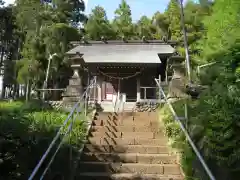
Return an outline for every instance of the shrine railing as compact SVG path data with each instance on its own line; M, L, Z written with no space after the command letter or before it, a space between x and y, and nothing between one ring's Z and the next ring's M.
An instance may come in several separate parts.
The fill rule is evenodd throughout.
M160 91L158 86L151 86L147 87L143 86L140 86L140 101L154 101L158 102L160 99L160 101L164 99ZM147 93L150 91L152 90L152 94L151 96ZM163 83L162 86L165 87L168 85L165 83Z
M155 79L155 81L160 91L160 92L169 108L175 120L178 124L185 135L188 141L192 148L199 160L207 174L211 180L216 180L208 166L204 160L202 156L198 150L196 146L188 133L188 132L184 125L182 121L182 118L178 116L173 107L171 103L167 98L163 89L161 85L161 82L160 77L159 79Z
M63 144L65 139L67 136L71 139L71 135L73 128L73 127L76 123L76 119L77 121L85 116L82 116L80 118L80 113L86 116L88 114L84 114L87 112L89 97L91 94L92 89L96 84L96 77L94 77L94 78L90 83L83 94L80 99L73 107L67 118L59 129L56 135L53 139L49 146L39 161L28 179L28 180L32 180L37 177L35 176L38 174L40 180L42 180L45 176L50 167ZM86 134L87 135L91 127L91 122L87 122L88 124L85 135ZM43 164L46 164L42 173L38 172L43 168ZM82 143L82 147L79 152L80 154L84 146L84 143ZM70 163L72 163L72 157L70 156ZM55 147L56 145L56 149L57 150L53 151L53 147ZM50 153L52 154L52 157L48 157ZM60 142L57 146L57 141L58 143L60 139ZM71 152L72 152L72 147L70 151ZM51 152L54 152L53 155ZM69 179L72 179L71 176ZM71 153L69 154L72 155L72 153ZM70 170L72 171L71 167Z

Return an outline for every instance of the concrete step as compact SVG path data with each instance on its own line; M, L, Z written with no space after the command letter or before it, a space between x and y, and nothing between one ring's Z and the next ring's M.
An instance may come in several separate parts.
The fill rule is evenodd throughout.
M151 164L131 163L119 163L101 162L80 162L79 167L80 167L79 170L81 172L97 172L116 173L133 173L152 174L171 175L181 175L181 171L179 165L173 164L163 164L165 165L159 164Z
M103 137L118 138L131 138L133 137L138 138L155 139L161 138L164 137L164 134L160 132L113 132L109 131L107 132L91 132L89 135L89 137L100 137L105 138Z
M92 137L88 137L89 141L91 144L104 145L160 145L167 144L167 139L168 138L164 137L160 139L156 139L138 138L133 138L135 137L129 138L110 138Z
M164 129L158 126L157 127L151 126L135 126L131 125L127 126L125 125L119 126L121 125L117 126L113 126L107 125L109 126L92 126L91 132L155 132L162 133L163 135L163 130L161 129Z
M80 178L78 179L91 180L184 180L183 176L179 175L163 175L151 174L125 173L119 173L115 174L107 173L97 173L88 172L84 173L80 173L78 177Z
M104 162L102 161L109 162L113 162L132 163L137 163L156 164L174 164L178 163L176 161L177 157L175 155L161 154L149 154L129 153L84 153L81 159L81 160L86 162L87 161Z
M147 145L149 146L143 145L98 145L86 144L84 150L84 152L97 152L114 153L137 153L160 154L169 154L169 148L166 146L155 146Z

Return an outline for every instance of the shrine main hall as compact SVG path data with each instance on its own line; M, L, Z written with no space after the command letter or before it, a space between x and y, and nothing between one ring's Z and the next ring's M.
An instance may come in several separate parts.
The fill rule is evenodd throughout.
M124 96L124 101L129 104L133 104L137 102L152 101L159 99L155 79L161 77L161 81L167 81L167 70L169 58L174 55L176 42L171 41L153 40L149 41L145 40L124 41L118 40L120 41L89 41L71 42L75 47L66 53L70 60L74 71L73 79L78 79L79 84L75 85L70 83L72 95L68 95L73 97L82 92L89 82L89 80L95 76L97 79L97 85L95 88L93 95L99 104L106 106L107 104L112 105L113 100L120 95Z

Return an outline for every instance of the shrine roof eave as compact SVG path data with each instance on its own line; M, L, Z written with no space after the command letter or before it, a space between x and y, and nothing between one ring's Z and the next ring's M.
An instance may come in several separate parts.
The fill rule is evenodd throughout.
M179 43L178 41L170 40L166 41L162 40L145 40L147 41L139 40L129 40L125 41L121 40L115 40L99 41L86 41L80 40L82 41L71 41L70 44L74 45L72 46L85 45L103 45L107 44L114 45L130 45L134 44L136 45L153 44L167 44L173 46L177 45Z
M164 56L172 56L175 51L175 49L171 46L167 44L149 44L137 45L133 44L129 45L121 44L123 45L115 45L107 44L105 45L80 45L67 52L66 54L70 56L76 56L78 53L79 57L82 57L85 63L121 63L128 64L135 63L146 64L153 63L157 64L161 63L161 57Z

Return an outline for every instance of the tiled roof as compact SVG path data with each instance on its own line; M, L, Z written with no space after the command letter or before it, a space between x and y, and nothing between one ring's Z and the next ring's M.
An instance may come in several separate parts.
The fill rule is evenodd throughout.
M159 57L159 55L169 55L173 54L175 50L174 49L173 47L165 43L138 43L140 44L134 43L114 43L116 44L109 43L107 44L98 43L94 44L81 44L77 46L71 50L66 53L69 55L73 55L77 53L79 53L83 55L83 60L84 58L85 63L161 63L161 61Z

